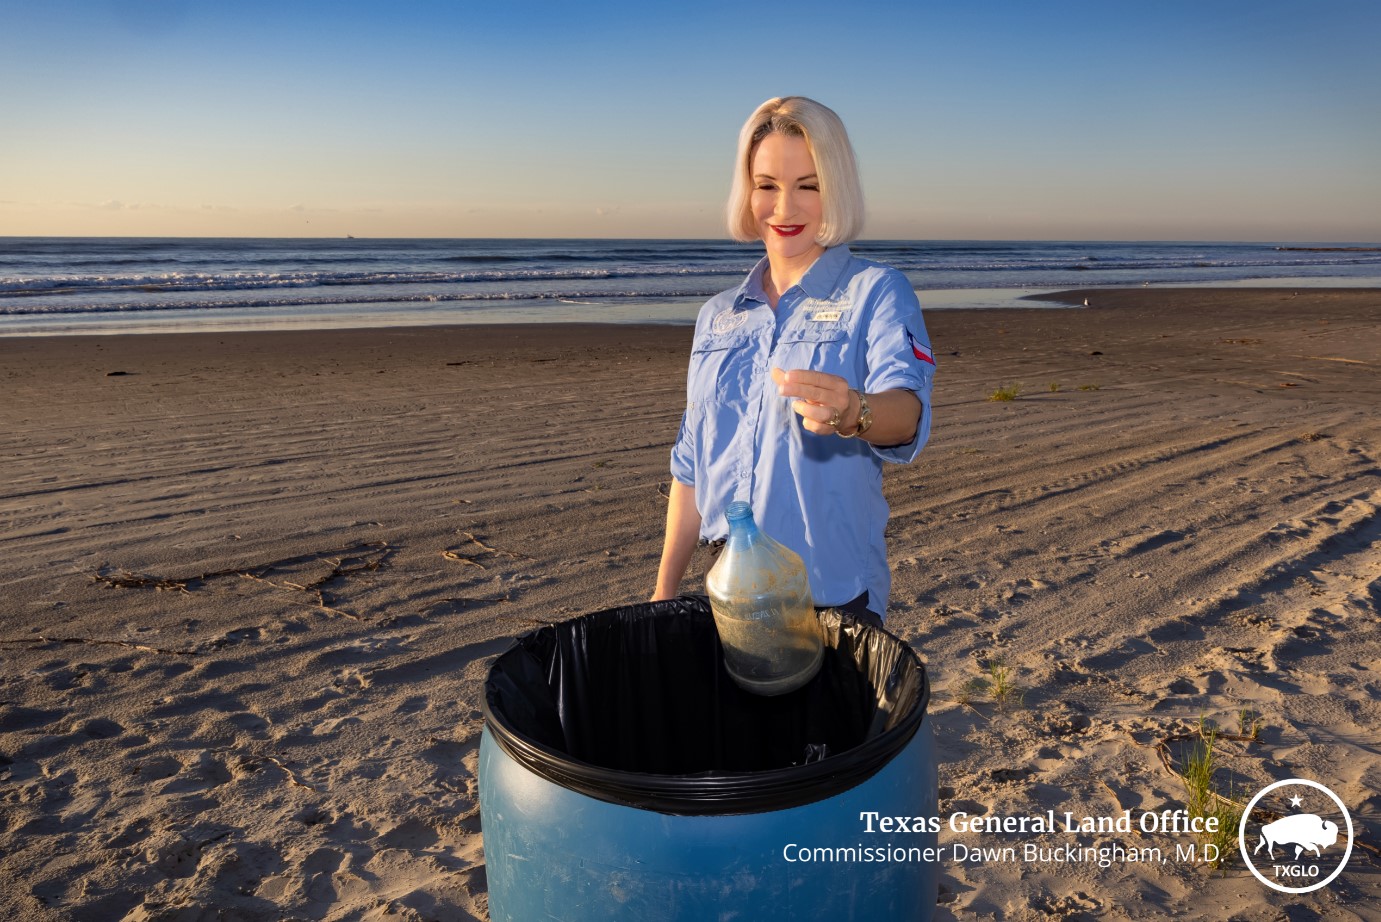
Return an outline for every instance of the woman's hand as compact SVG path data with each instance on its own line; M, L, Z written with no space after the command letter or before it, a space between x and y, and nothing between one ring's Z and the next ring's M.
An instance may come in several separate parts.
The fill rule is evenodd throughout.
M834 435L841 431L848 433L856 429L859 404L846 379L828 373L806 370L784 370L774 367L770 372L782 396L795 398L791 408L802 418L805 429L820 435Z
M771 373L781 395L795 398L792 408L802 419L806 429L820 435L853 434L857 428L860 406L856 392L850 389L844 378L821 372L772 368ZM895 389L867 394L872 413L872 426L859 438L876 446L895 446L909 444L916 436L923 409L920 399L909 390ZM829 425L835 410L840 412L835 426Z

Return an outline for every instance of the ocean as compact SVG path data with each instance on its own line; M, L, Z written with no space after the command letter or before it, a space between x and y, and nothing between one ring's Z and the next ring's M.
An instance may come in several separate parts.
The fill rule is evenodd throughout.
M0 335L342 327L483 322L627 322L690 323L706 297L737 284L761 254L761 246L707 240L27 238L0 238ZM1381 286L1381 247L1376 244L998 241L861 241L852 245L857 254L901 269L920 292L925 309L1015 307L1026 294L1070 288L1155 285Z

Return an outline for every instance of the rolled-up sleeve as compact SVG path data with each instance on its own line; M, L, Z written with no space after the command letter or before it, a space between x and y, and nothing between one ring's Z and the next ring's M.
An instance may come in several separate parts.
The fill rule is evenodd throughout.
M695 451L694 431L692 425L692 406L688 405L683 415L679 433L671 452L670 470L673 477L679 482L688 486L695 486L695 467L694 463Z
M872 446L876 454L886 461L908 463L915 459L927 440L930 431L932 411L931 398L935 364L918 299L908 280L898 271L889 269L884 272L873 293L867 333L867 374L865 380L865 391L870 394L899 389L912 391L922 403L922 411L915 438L904 445L883 447Z

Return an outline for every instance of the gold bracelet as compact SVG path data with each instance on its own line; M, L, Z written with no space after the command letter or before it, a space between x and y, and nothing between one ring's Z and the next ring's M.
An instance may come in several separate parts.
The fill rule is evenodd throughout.
M865 394L860 391L850 389L852 393L857 394L859 401L859 410L855 428L853 432L847 434L840 432L836 433L843 438L852 438L862 435L872 426L873 416Z

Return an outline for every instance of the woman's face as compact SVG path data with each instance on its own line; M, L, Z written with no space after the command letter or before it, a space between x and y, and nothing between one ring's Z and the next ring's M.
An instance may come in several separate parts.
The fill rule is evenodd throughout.
M814 162L804 138L775 132L760 141L752 157L751 176L754 186L751 196L751 206L755 225L770 257L792 260L814 259L825 249L815 241L821 227L822 207L819 182Z

